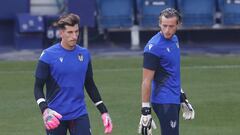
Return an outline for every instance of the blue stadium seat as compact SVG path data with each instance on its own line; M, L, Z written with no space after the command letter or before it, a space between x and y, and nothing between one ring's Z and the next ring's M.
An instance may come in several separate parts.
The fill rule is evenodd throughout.
M178 0L178 7L180 12L182 16L183 26L189 27L196 26L204 26L211 27L215 22L216 5L216 1L214 0Z
M43 48L47 48L52 45L56 43L60 40L60 38L58 34L58 30L57 28L53 26L53 23L57 21L58 20L60 15L47 15L43 16L44 18L44 30L45 28L44 35L44 44Z
M133 11L133 0L97 0L97 5L98 17L97 15L98 23L98 27L101 28L105 29L118 28L130 28L133 24L133 20L134 16Z
M43 45L43 40L44 26L43 17L41 16L35 16L25 13L27 14L18 14L16 18L15 39L15 45L17 49L34 49L36 48L41 49Z
M0 46L10 46L14 45L14 21L10 21L8 20L6 21L0 21Z
M14 20L16 16L16 14L21 13L29 13L30 9L30 0L2 0L0 6L0 46L3 45L14 45Z
M3 0L5 1L1 1L0 8L1 9L0 16L0 20L14 20L15 16L17 15L15 14L22 13L29 13L30 9L30 0Z
M158 18L161 11L166 8L170 7L175 8L176 2L175 4L175 0L137 0L137 4L138 14L139 12L138 17L139 25L143 27L149 27L154 28L158 27L159 21L158 23Z
M95 19L96 5L95 0L68 0L68 12L74 13L80 16L80 24L81 28L83 26L94 27L95 25Z
M240 25L240 0L218 0L219 7L222 14L222 16L221 20L223 25Z

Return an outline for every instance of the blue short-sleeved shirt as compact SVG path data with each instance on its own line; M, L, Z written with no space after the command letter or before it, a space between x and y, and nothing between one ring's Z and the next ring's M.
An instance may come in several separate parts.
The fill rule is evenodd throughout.
M81 47L77 44L74 50L66 50L58 43L47 49L43 51L41 55L39 60L49 65L50 70L47 75L43 70L39 70L39 72L36 72L36 77L43 79L46 79L47 93L47 99L48 107L58 112L63 115L62 120L69 120L77 118L82 115L87 114L87 111L84 99L84 86L85 78L89 62L90 62L90 55L87 49Z
M154 64L146 59L143 63L149 63L148 66L142 66L145 68L153 70L154 68L155 72L154 78L152 82L151 102L154 103L166 104L169 103L176 104L180 104L180 90L181 86L180 75L180 50L177 36L175 35L170 39L165 39L161 32L159 32L151 38L147 44L144 49L144 54L150 54L158 61L154 63Z

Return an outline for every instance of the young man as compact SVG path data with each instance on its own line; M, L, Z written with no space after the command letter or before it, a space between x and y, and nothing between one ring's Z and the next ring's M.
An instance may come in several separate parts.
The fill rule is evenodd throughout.
M41 55L38 62L35 75L35 79L34 94L36 101L40 108L43 115L43 119L46 129L47 135L66 135L68 130L71 135L91 135L90 123L87 112L87 108L84 99L84 86L88 94L95 105L101 113L102 118L105 129L105 133L107 134L112 132L112 126L111 119L108 113L107 109L102 100L93 79L93 74L90 54L87 49L83 48L76 44L79 34L79 23L80 19L78 15L72 14L66 14L68 15L61 16L55 25L59 28L61 40L61 42L54 45L44 50ZM45 83L46 85L46 98L43 90Z
M182 105L183 115L184 119L194 119L194 111L192 107L188 101L183 91L181 93L180 68L180 52L178 39L175 34L178 27L181 21L181 18L179 14L176 10L171 8L167 8L160 13L159 20L160 32L159 32L151 38L144 49L143 67L142 90L142 113L139 125L139 133L143 135L152 135L152 128L157 128L151 116L151 111L150 102L159 120L161 129L161 135L179 135L179 116L180 104Z

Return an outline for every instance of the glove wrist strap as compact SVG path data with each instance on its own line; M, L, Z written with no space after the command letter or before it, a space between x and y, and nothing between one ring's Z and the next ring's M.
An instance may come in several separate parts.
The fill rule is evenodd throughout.
M181 103L185 102L189 102L187 100L187 97L183 90L181 89L180 101Z
M149 107L150 108L151 107L149 102L142 102L142 107Z
M109 112L108 111L106 107L106 106L102 103L97 106L97 107L101 114Z
M147 115L151 114L151 108L149 107L143 107L141 110L142 115Z

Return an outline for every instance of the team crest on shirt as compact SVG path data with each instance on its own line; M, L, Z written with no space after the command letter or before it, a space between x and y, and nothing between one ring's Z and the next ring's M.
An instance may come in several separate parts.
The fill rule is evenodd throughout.
M150 51L153 46L153 44L149 44L148 48L149 48Z
M170 123L171 128L175 128L177 123L176 120L174 121L171 120Z
M60 57L59 60L62 64L63 61L63 57Z
M78 57L79 61L83 61L84 59L83 55L82 54L78 54Z

